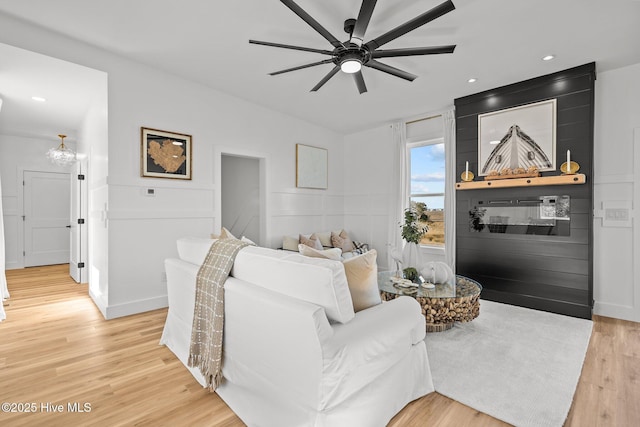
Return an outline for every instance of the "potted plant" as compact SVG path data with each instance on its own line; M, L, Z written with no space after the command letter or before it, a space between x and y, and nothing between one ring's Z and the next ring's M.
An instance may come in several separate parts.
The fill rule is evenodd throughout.
M427 205L422 202L411 202L410 207L404 210L404 223L400 225L402 230L401 234L403 239L407 242L403 250L403 264L408 268L412 268L418 271L421 269L423 262L419 246L421 239L429 230L428 224L430 220L427 211Z

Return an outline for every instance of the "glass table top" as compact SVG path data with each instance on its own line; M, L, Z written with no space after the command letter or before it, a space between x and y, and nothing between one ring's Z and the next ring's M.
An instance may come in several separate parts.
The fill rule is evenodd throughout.
M378 273L378 284L379 290L392 294L401 295L406 295L414 297L437 298L443 298L464 297L477 295L482 291L482 286L476 281L460 275L456 275L456 284L451 283L437 284L431 289L425 288L417 284L410 287L402 287L392 282L391 279L395 275L396 271L384 271Z

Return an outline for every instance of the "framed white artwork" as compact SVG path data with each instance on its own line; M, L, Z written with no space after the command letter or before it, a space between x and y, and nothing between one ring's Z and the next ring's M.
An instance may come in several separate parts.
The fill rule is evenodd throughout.
M328 150L323 148L316 147L300 144L296 144L296 187L300 188L323 189L328 189Z
M478 176L487 176L493 171L499 172L505 169L513 170L520 168L527 169L534 166L540 171L551 171L556 170L556 99L544 101L478 115Z

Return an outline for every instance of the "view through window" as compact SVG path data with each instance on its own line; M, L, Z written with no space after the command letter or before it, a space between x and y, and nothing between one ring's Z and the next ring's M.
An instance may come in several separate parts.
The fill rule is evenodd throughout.
M429 229L420 242L423 245L444 247L445 238L444 215L445 175L445 152L444 141L441 137L437 139L409 145L410 167L410 193L409 198L411 203L423 202L426 206L429 219L427 225Z

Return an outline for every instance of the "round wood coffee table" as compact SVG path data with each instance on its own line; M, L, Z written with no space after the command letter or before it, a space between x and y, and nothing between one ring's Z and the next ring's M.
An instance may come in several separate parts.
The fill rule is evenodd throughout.
M403 296L410 296L416 299L422 307L422 313L426 318L426 332L438 332L447 330L453 327L454 322L468 322L478 317L480 306L479 299L482 287L477 281L458 275L456 277L456 285L448 284L436 284L435 289L428 289L418 286L408 288L400 287L390 281L395 272L379 272L378 277L378 284L382 301L388 301Z

